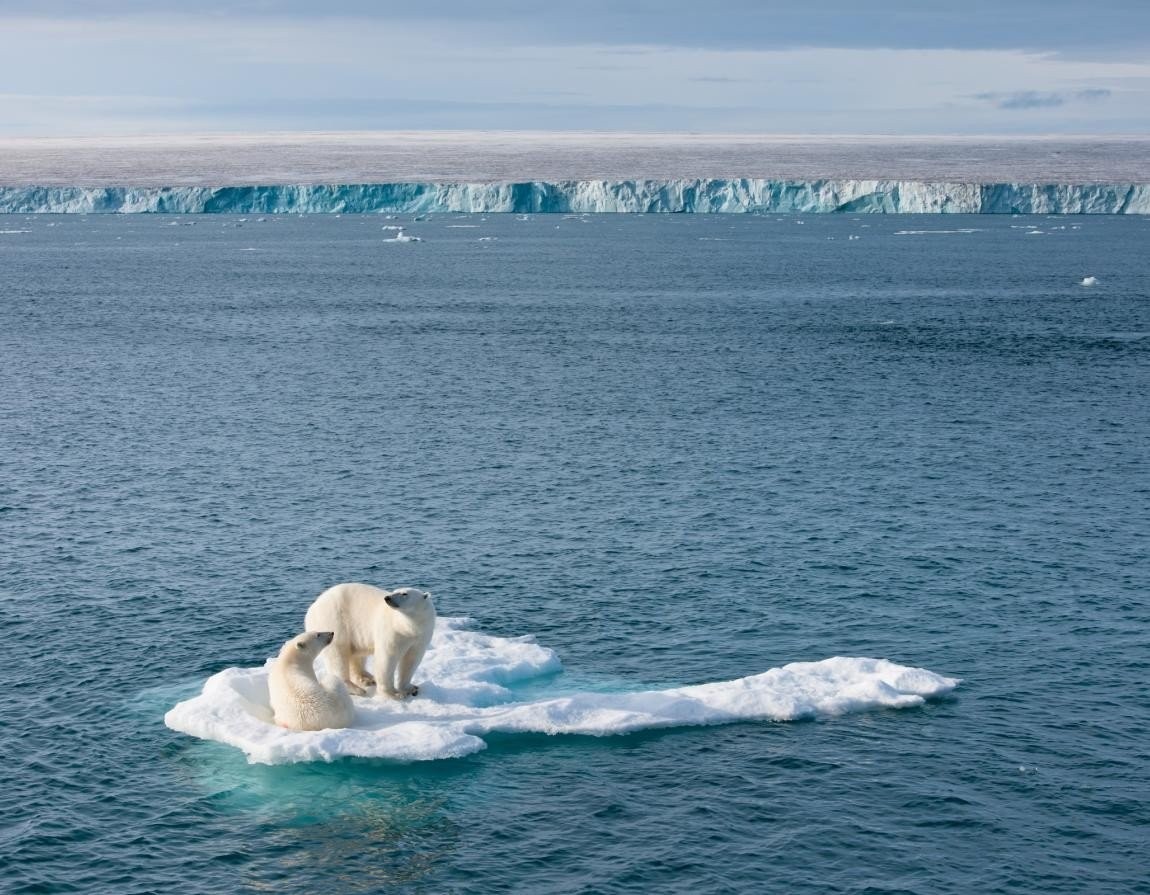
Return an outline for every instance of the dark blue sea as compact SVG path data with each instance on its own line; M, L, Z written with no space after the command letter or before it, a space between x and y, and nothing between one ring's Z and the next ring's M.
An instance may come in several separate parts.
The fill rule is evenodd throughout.
M11 895L190 893L916 893L1148 893L1150 878L1150 220L1134 217L439 216L420 221L359 217L140 216L0 218L0 600L7 632L0 703L0 890ZM362 760L275 766L249 764L238 749L169 731L163 713L225 667L258 665L301 627L305 607L327 585L354 580L432 589L442 615L473 617L479 631L534 637L559 653L568 674L600 675L639 689L737 678L790 662L841 655L882 657L963 679L955 693L922 706L808 721L685 728L612 737L497 735L475 756L410 764ZM422 242L385 243L399 224Z

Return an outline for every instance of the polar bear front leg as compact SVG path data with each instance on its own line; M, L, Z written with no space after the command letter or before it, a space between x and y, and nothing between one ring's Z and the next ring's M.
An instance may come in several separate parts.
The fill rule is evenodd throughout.
M413 675L421 660L425 651L426 647L421 644L408 649L401 658L399 664L398 692L404 697L409 696L413 697L418 695L419 687L412 684Z
M386 695L393 698L402 698L402 694L395 687L395 682L398 659L394 649L382 645L377 647L375 655L375 667L377 688L376 692L377 696Z

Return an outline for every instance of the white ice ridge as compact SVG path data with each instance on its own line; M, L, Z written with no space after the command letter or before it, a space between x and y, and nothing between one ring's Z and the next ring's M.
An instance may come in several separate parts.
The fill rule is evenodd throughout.
M519 702L507 687L562 670L556 654L529 637L501 638L469 630L467 618L440 618L433 643L417 674L421 695L406 702L355 697L356 716L354 728L313 732L290 731L274 725L268 705L267 668L230 668L208 678L200 695L176 705L164 718L169 728L203 739L214 740L240 748L252 763L276 764L358 757L411 761L457 757L485 749L484 734L500 733L579 734L602 736L651 729L757 720L787 721L875 709L912 707L953 690L960 680L881 659L840 657L791 664L737 680L642 692L579 692Z
M819 180L801 181L739 178L729 179L528 181L524 182L404 182L340 185L288 184L258 186L113 187L31 186L0 186L0 213L415 213L455 212L500 213L694 212L705 213L884 213L1150 214L1150 183L1116 184L958 183L881 180Z

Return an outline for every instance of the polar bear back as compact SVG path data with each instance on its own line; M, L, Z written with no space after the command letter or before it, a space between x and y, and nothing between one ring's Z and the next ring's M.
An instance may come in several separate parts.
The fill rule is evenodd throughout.
M386 607L385 599L389 592L370 585L358 583L342 583L334 586L321 593L308 610L305 619L305 629L311 630L335 631L336 639L356 653L372 653L375 645L377 619Z

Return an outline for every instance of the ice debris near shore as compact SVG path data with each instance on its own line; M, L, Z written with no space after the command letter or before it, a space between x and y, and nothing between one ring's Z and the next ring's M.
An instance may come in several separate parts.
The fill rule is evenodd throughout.
M164 718L172 730L238 747L255 763L277 764L357 757L412 761L457 757L485 749L484 734L499 733L579 734L601 736L652 729L758 720L787 721L878 709L911 707L954 690L959 680L880 659L835 657L815 662L797 662L737 680L638 692L563 692L557 681L554 695L518 701L512 687L561 671L556 653L528 637L502 638L470 630L466 619L441 617L432 645L418 672L421 696L405 702L355 697L356 716L354 728L313 732L292 731L274 726L268 706L267 667L227 669L208 678L200 694L173 707Z
M1150 214L1150 183L1122 184L959 183L882 180L821 180L801 181L739 178L725 179L529 181L525 182L404 182L338 185L299 184L211 187L160 187L0 186L0 213L391 213L420 214L437 212L510 213L677 212L720 213L874 213Z

